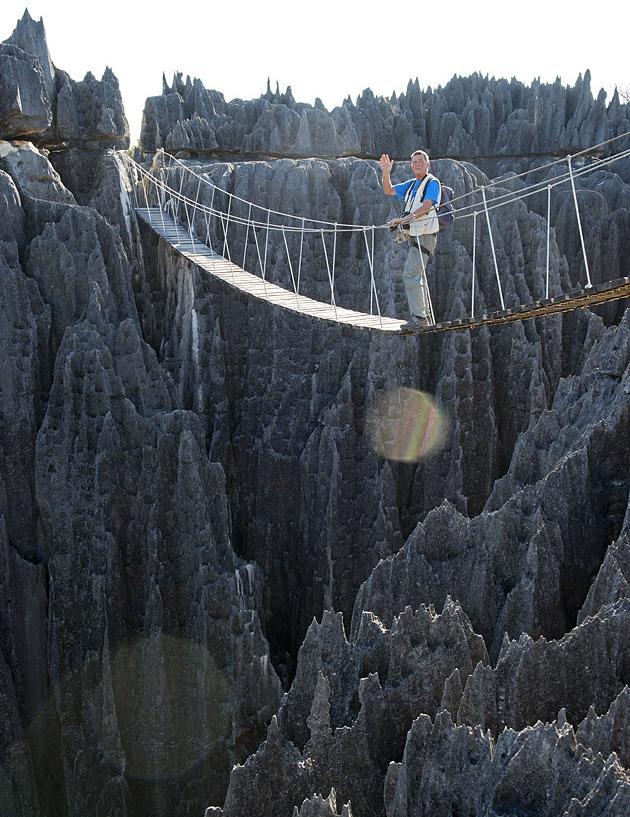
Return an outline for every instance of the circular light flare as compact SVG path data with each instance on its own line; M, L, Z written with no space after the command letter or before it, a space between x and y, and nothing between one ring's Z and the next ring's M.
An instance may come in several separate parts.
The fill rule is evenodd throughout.
M424 392L404 387L377 396L368 413L367 426L372 445L378 454L389 460L400 462L416 462L438 452L443 446L448 429L448 417L436 399Z

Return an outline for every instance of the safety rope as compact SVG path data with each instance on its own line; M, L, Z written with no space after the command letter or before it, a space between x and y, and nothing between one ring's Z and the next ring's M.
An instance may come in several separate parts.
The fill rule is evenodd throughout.
M502 194L493 196L490 200L489 210L495 209L520 200L525 199L544 191L549 182L543 180L521 190L517 192L510 191ZM630 148L611 156L596 161L578 170L573 170L573 178L591 173L619 160L630 157ZM455 210L455 219L470 217L475 206L474 203ZM571 174L567 172L550 183L552 187L559 186L571 180ZM489 184L462 195L475 194L491 186ZM511 181L511 179L503 180L503 183ZM567 157L561 161L566 162Z
M566 161L566 157L561 157L545 164L529 169L518 174L511 175L508 180L499 176L488 181L485 187L495 186L538 173L551 168ZM630 137L630 130L571 154L573 159L588 155L614 142ZM176 157L161 149L157 153L168 157L170 163L175 162L192 175L209 186L214 187L213 183L193 170ZM261 205L254 204L253 206L284 218L295 219L301 218L293 214L267 208ZM616 161L622 154L627 156L630 152L630 148L608 157L597 159L595 164L606 164L611 161ZM476 186L473 190L462 193L452 199L451 204L475 194L483 186ZM309 223L327 226L333 226L334 222L307 218ZM243 203L249 204L252 203L227 191L222 191L227 195ZM539 182L522 189L519 193L527 192L530 188L544 186L544 182ZM343 228L352 227L360 227L364 225L339 224L338 226ZM515 193L503 194L513 197Z
M193 200L182 194L183 176L185 171L201 182L222 193L230 200L234 199L266 213L267 221L252 219L249 213L247 218L231 215L231 219L238 224L250 224L276 231L298 231L306 233L318 233L323 229L332 233L359 232L365 225L338 223L307 218L280 212L248 201L226 191L205 179L170 154L164 154L179 165L180 172L179 188L176 192L128 157L144 178L149 177L156 184L162 188L177 200L176 216L178 218L180 203L184 202L191 204ZM591 173L621 159L630 157L630 147L610 156L599 159L577 170L573 168L550 182L544 180L530 185L515 192L511 191L490 197L487 196L488 189L494 182L476 188L453 199L452 202L486 191L486 205L488 211L525 199L544 191L550 183L552 188L568 182L574 185L575 178ZM454 209L455 220L471 217L477 205L473 203ZM300 225L282 225L271 222L272 215L300 221ZM213 215L218 215L221 211L209 208L195 200L194 205L203 210L208 210ZM630 131L599 144L604 145L616 140L630 135ZM567 161L566 157L543 167L549 167ZM518 174L507 180L501 180L502 185L525 174ZM390 225L386 224L374 225L376 229L386 229ZM586 150L573 155L571 158L585 154ZM325 227L307 227L306 223ZM543 168L534 168L531 174Z
M487 203L485 189L482 189L483 201L487 224L491 247L497 283L502 309L505 309L505 305L502 290L499 273L496 252Z
M590 276L590 274L584 239L580 214L571 161L571 156L567 156L567 160L571 181L572 192L575 205L578 227L583 254L584 263L586 271L587 281L587 285L589 288L592 286Z
M472 272L471 295L471 317L474 317L475 311L475 290L476 268L476 255L477 233L477 218L478 214L475 210L473 221L473 230L472 253Z
M545 298L549 298L549 286L550 264L550 237L551 215L551 185L547 185L547 220L546 243L546 275L545 294Z

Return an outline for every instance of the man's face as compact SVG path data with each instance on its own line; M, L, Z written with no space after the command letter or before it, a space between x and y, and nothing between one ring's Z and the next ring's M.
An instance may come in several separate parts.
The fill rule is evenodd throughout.
M415 154L411 159L411 167L412 171L416 177L421 178L427 174L429 166L429 162L423 154Z

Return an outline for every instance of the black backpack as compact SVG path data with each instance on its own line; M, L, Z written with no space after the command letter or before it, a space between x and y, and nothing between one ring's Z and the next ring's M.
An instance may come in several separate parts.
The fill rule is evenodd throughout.
M441 202L437 212L440 232L450 227L454 220L454 208L452 202L454 195L453 189L448 186L441 184Z

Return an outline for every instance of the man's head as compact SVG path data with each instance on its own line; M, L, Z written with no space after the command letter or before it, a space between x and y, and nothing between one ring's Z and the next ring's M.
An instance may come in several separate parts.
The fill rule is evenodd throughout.
M411 156L411 167L412 171L417 178L422 178L429 172L430 166L429 154L422 150L415 150Z

